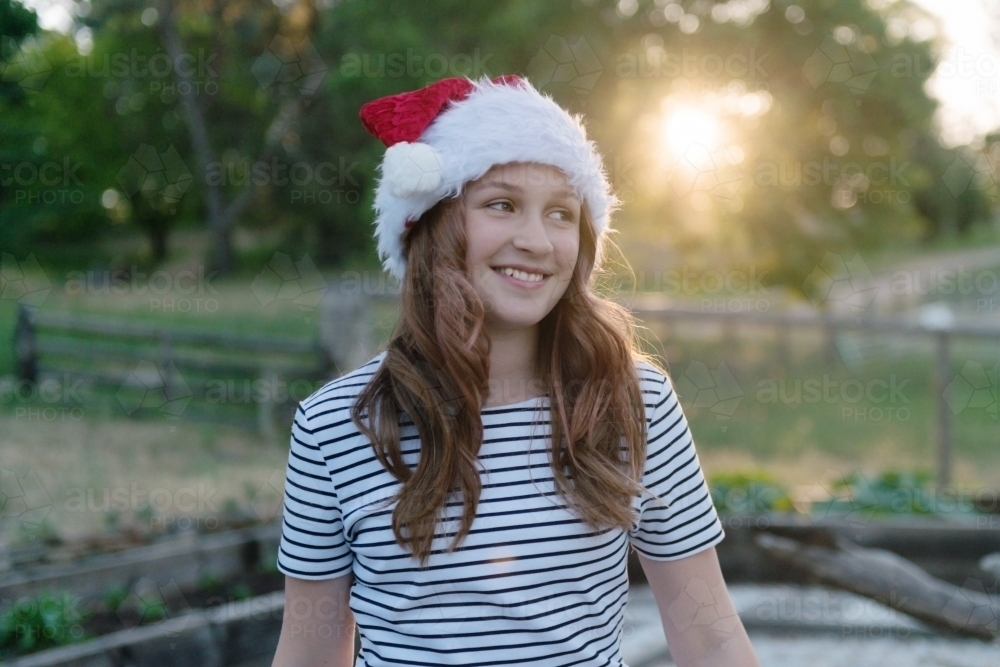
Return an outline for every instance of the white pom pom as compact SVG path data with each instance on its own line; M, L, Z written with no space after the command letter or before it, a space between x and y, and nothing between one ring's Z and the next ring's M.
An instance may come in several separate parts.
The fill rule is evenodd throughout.
M443 163L439 154L432 146L420 142L413 143L401 142L389 147L385 154L382 168L383 178L388 184L393 195L402 198L409 198L415 195L430 193L436 189L442 181Z

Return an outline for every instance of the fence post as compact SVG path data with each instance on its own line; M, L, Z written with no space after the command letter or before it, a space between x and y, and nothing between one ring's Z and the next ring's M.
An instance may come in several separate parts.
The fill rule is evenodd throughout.
M946 390L951 380L950 349L950 333L946 330L940 330L936 334L935 395L937 406L938 458L938 486L942 489L950 484L952 461L952 434L950 409L945 399Z
M264 387L270 387L265 396L258 402L257 419L258 433L270 439L274 439L276 435L275 421L276 401L276 389L279 385L279 377L277 372L266 367L261 374L261 379Z
M823 333L823 345L825 362L829 365L836 363L838 356L838 352L836 343L837 329L828 314L824 314L822 331Z
M730 316L725 316L722 318L723 338L724 350L735 350L738 343L738 318Z
M329 289L324 297L320 322L321 340L328 351L338 374L352 370L368 360L367 356L371 349L371 297L353 290L343 292L338 284L333 289Z
M791 365L791 342L792 338L790 326L787 322L779 322L776 327L776 336L778 348L778 355L779 361L785 370L789 369Z
M164 332L160 337L159 358L158 368L164 385L164 393L168 400L174 395L173 388L175 380L173 376L171 342L169 333Z
M18 366L19 379L33 383L37 383L38 370L37 361L36 328L28 308L22 304L19 309L14 341L15 354Z

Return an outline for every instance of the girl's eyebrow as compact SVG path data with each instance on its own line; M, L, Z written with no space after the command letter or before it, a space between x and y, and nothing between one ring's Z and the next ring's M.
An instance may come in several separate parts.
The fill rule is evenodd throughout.
M524 189L519 186L505 181L500 181L492 180L482 182L477 185L477 188L487 188L491 187L516 193L522 193ZM561 188L553 192L553 196L566 198L579 199L576 193L571 188Z

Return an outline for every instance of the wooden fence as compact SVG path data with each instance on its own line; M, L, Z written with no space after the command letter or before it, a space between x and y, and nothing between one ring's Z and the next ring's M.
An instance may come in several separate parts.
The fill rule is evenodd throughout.
M81 382L89 389L114 394L114 400L128 415L156 410L169 419L184 417L214 421L247 422L247 408L255 410L257 429L274 434L279 411L294 411L294 406L334 373L334 362L319 339L309 340L289 337L227 334L112 320L104 317L43 311L21 306L15 333L15 351L20 379L40 385L47 379L64 383Z
M741 324L772 326L783 343L779 345L779 354L787 354L792 331L796 329L818 329L824 332L828 350L835 349L833 343L838 333L845 331L859 331L893 336L922 337L933 339L935 348L934 382L937 452L937 480L940 487L950 484L954 451L952 413L946 399L946 389L952 381L951 348L957 338L968 338L1000 341L1000 327L990 322L958 322L947 310L935 306L919 312L916 318L902 316L892 317L871 315L859 317L803 311L747 312L729 312L678 307L658 295L643 295L628 302L632 313L646 323L675 324L682 321L697 321L717 323L722 326L729 336L735 336Z
M37 380L44 371L81 375L91 381L120 388L144 383L143 369L156 386L158 372L165 398L194 395L199 387L204 392L205 378L251 380L277 385L284 378L297 378L304 381L326 379L356 367L374 355L377 344L372 334L372 307L375 302L396 302L397 294L345 295L333 288L321 306L319 338L310 340L165 329L144 324L114 322L104 318L38 311L21 307L15 342L20 378ZM780 340L788 341L795 329L817 329L825 332L828 354L833 354L835 337L844 331L861 331L889 336L924 337L935 341L934 379L938 482L943 487L951 481L953 453L953 415L945 399L947 387L952 380L951 349L955 339L968 338L1000 341L1000 327L990 322L957 322L946 310L925 310L918 318L868 315L862 318L808 311L732 312L679 306L659 295L639 295L622 302L645 324L676 324L680 322L706 322L718 324L732 337L742 325L773 326ZM276 401L258 401L258 427L263 431L274 431ZM779 355L787 354L788 344L778 346ZM188 387L173 385L178 378Z

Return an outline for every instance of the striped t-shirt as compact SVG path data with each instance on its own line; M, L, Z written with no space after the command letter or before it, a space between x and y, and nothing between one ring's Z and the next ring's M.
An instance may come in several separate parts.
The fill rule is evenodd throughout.
M349 413L354 399L385 357L384 351L362 367L331 382L300 404L293 424L278 567L287 576L313 580L355 575L349 598L362 642L356 666L524 665L543 667L623 665L619 651L628 589L627 560L629 544L651 560L681 559L719 543L725 535L711 500L687 422L668 378L645 362L636 363L648 419L647 456L643 483L669 503L669 510L646 493L633 499L641 520L631 530L590 528L568 509L555 492L549 460L548 396L482 410L483 441L479 456L483 487L476 517L466 540L452 553L445 552L461 522L461 498L447 503L425 570L395 541L391 528L392 498L401 485L379 462L368 439L354 426ZM400 431L404 462L414 468L420 444L416 427L403 416Z

